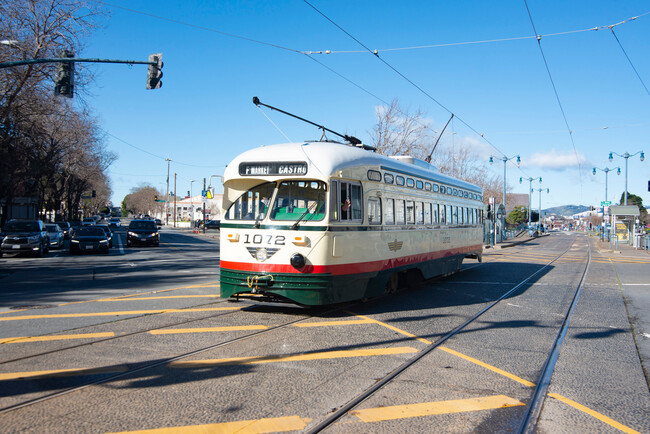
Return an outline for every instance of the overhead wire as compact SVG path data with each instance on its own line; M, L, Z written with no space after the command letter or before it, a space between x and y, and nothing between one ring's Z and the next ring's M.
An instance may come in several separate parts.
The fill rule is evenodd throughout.
M634 72L644 88L647 94L650 95L650 90L649 92L648 88L640 75L637 70L620 41L616 34L614 30L614 26L610 27L611 32L622 51L628 61Z
M527 0L523 0L534 32L538 43L538 47L550 81L558 104L567 129L569 134L569 136L574 152L578 166L578 170L581 190L581 198L582 196L582 165L577 150L571 129L556 86L551 73L550 68L543 50L541 43L542 38L537 31Z
M483 139L487 143L500 153L505 156L505 153L489 140L485 138L484 133L481 133L469 124L447 107L402 73L380 56L376 50L372 50L344 29L313 5L306 0L302 0L327 20L343 32L360 45L366 49L366 51L373 55L385 65L427 97L443 109L458 119L465 126Z

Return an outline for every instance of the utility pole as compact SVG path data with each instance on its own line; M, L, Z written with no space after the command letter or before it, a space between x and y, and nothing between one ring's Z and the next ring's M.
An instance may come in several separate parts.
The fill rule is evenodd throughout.
M203 232L205 235L206 227L205 229L206 221L206 204L207 196L202 195L203 209ZM203 190L205 193L206 189L206 179L204 176L203 183Z
M176 187L176 181L177 175L178 174L174 173L174 207L173 212L174 226L175 229L176 225L176 208L177 210L176 203L177 192Z
M168 220L169 214L168 210L169 198L169 179L170 163L172 160L168 158L166 158L167 164L168 162L167 175L167 182L166 180L167 188L166 194L165 211L165 224L168 225Z

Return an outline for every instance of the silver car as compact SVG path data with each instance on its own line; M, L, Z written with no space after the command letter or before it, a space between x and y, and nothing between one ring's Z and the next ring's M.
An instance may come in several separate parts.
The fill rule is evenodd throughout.
M55 248L62 248L64 245L64 237L65 239L64 233L61 229L58 224L45 224L45 227L48 233L50 242L50 247Z

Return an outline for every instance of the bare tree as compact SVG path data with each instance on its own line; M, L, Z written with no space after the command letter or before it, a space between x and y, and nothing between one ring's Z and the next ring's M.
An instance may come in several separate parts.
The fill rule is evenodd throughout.
M164 203L155 202L155 197L164 197L163 193L159 192L156 188L150 185L144 185L132 189L130 194L127 195L124 200L127 210L135 214L145 214L164 213Z
M393 99L389 107L381 106L375 109L377 121L371 133L373 145L377 148L377 152L386 155L407 155L422 159L426 158L431 152L437 138L437 133L431 128L430 124L421 108L414 112L401 109L397 99ZM485 201L491 196L500 197L503 189L503 182L498 176L490 174L487 164L472 147L470 143L466 141L453 145L443 143L437 147L432 157L431 163L443 174L464 180L482 188Z

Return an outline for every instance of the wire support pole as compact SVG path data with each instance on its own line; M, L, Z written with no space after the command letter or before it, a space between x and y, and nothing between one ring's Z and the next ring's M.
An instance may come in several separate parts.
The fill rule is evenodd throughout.
M624 205L627 206L628 198L628 159L633 156L640 155L640 161L643 162L645 158L644 151L638 151L633 154L626 152L623 154L619 154L613 151L609 153L609 161L612 162L613 160L613 155L616 155L625 159L625 186L624 201Z
M532 199L531 192L533 191L532 186L532 181L537 180L539 180L540 184L542 183L542 178L540 177L535 178L531 177L528 178L520 178L520 183L522 183L524 179L525 180L529 181L529 187L528 191L529 195L528 206L528 225L530 228L531 222L531 207Z
M621 171L620 167L616 166L618 167L611 168L611 169L607 167L604 169L594 167L592 172L594 176L595 174L596 176L596 171L599 170L605 173L606 177L605 188L605 202L609 201L608 200L608 174L610 171L617 170L617 175L620 175Z

